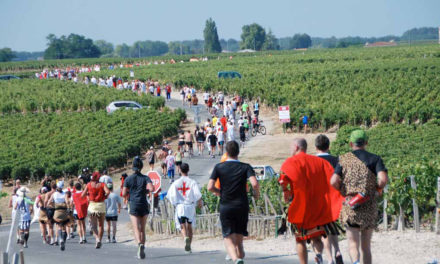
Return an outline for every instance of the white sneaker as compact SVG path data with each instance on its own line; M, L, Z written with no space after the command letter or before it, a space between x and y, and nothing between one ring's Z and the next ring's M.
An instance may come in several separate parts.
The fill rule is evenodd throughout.
M232 261L231 257L227 254L226 255L225 260L228 261Z

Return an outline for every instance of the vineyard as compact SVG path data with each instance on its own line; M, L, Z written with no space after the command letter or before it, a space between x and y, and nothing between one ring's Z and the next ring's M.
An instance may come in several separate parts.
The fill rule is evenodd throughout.
M421 46L412 48L353 49L339 50L312 51L304 53L293 52L289 53L283 52L271 54L263 53L253 56L236 57L231 60L222 58L205 62L157 65L134 68L136 78L152 78L164 82L172 82L177 87L191 85L204 90L221 90L229 94L238 93L249 99L259 98L269 106L290 105L292 123L297 125L301 116L307 114L310 118L312 126L326 128L336 125L350 124L355 125L363 124L370 125L378 122L407 123L424 123L431 119L440 118L440 90L438 84L440 80L440 51L437 46ZM232 70L240 72L244 78L231 80L217 79L217 71ZM95 75L103 77L114 75L129 79L129 69L116 69L114 70L103 70Z
M163 107L165 103L164 99L145 95L139 96L130 91L119 91L113 88L109 88L100 86L88 86L71 82L64 82L56 80L28 80L17 80L5 82L0 82L0 113L35 112L75 111L96 111L104 109L111 102L117 100L134 100L145 106L150 106L157 109Z
M160 144L164 136L170 136L175 134L181 121L185 116L184 112L180 111L171 112L167 109L162 112L149 109L144 109L136 111L117 111L110 115L103 110L96 112L35 114L17 115L4 115L0 117L0 136L2 140L0 147L0 178L4 179L9 177L18 178L32 177L39 178L45 174L59 176L68 174L76 175L81 168L86 167L101 169L111 167L119 167L124 165L128 158L140 154L142 150L154 144Z

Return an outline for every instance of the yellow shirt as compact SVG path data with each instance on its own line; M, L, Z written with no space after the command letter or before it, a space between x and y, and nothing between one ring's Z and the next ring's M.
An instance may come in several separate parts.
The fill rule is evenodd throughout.
M212 120L213 127L215 127L217 125L218 119L217 117L214 117Z

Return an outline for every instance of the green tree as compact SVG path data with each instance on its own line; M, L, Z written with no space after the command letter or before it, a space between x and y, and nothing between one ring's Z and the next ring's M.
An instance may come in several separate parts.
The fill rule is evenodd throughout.
M280 48L279 43L278 45L278 40L272 32L270 28L267 34L266 33L265 41L262 48L264 50L279 50Z
M93 44L92 39L88 39L81 35L71 34L67 37L63 35L58 39L53 33L47 36L48 43L48 47L45 51L44 58L47 59L53 59L76 58L93 58L100 57L101 53L97 46Z
M216 26L215 21L213 21L211 17L206 22L205 28L204 31L204 51L207 53L220 53L222 50L219 40Z
M191 50L189 46L179 41L172 41L168 43L168 49L170 54L180 55L191 54Z
M114 50L114 45L111 43L104 40L97 40L93 43L97 46L103 56L104 55L113 54Z
M4 49L0 49L0 62L4 62L11 61L15 56L14 52L9 48L2 48Z
M310 36L306 34L295 34L290 42L290 49L305 48L307 48L311 46L312 45L312 41Z
M117 56L126 58L130 56L130 48L127 44L123 43L122 45L117 45L115 51L115 53Z
M149 41L138 41L133 44L134 45L130 47L130 57L140 57L157 56L166 54L168 51L168 46L165 42L157 41L151 41L147 40Z
M254 23L250 25L244 25L242 28L241 40L240 45L240 49L248 49L261 50L265 41L266 37L266 33L263 27L255 23Z

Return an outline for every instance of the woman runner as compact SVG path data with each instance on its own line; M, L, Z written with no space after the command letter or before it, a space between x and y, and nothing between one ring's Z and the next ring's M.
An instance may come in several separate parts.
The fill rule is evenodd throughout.
M78 181L75 185L75 187L76 191L74 192L72 196L75 209L74 212L74 218L77 222L78 227L79 243L79 244L83 244L87 243L86 237L85 236L86 230L85 219L87 216L88 202L87 197L82 197L82 186Z
M60 180L56 185L56 190L51 196L47 204L52 204L55 210L54 214L53 219L57 226L58 237L60 241L60 247L61 251L65 251L65 242L67 237L66 226L70 222L67 211L69 207L68 203L70 203L67 197L65 192L63 192L64 182Z
M47 240L47 231L48 217L46 211L45 203L46 199L47 189L46 187L42 187L39 195L36 200L37 205L40 209L39 220L40 225L40 229L43 239L43 243L45 244L51 242Z
M97 249L101 248L102 244L102 239L104 231L104 224L106 211L105 202L104 202L110 192L107 186L103 183L99 183L100 173L98 172L93 172L91 183L88 183L82 194L82 197L88 196L89 202L88 211L92 225L92 230L96 240L96 244L95 248Z

